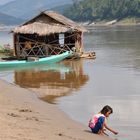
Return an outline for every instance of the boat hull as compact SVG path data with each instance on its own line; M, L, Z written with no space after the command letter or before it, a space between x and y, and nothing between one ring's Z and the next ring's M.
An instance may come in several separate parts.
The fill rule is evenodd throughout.
M31 61L22 60L8 61L4 61L0 62L0 69L3 68L17 67L28 66L42 65L45 64L45 65L55 63L60 61L70 56L71 54L71 52L67 52L69 51L65 52L61 54L49 56L50 57L40 58L39 60Z

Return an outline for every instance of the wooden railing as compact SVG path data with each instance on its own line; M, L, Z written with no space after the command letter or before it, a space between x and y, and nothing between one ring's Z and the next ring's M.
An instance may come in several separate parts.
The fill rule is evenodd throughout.
M29 56L41 57L50 55L54 55L62 53L66 51L70 51L72 47L73 46L76 44L48 44L37 42L33 43L35 42L26 42L22 43L20 42L15 44L16 46L16 53L18 57L23 57L25 58Z

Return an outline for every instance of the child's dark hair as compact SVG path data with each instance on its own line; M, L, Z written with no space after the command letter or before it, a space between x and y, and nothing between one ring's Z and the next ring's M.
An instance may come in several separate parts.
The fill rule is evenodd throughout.
M111 114L112 112L113 114L113 110L110 106L106 105L106 107L105 105L101 111L100 110L101 114L104 114L105 115L109 110Z

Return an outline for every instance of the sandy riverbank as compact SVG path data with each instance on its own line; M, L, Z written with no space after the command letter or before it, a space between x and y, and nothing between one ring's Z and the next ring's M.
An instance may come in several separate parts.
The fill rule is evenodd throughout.
M68 116L66 115L55 106L39 100L34 93L31 93L31 91L21 88L15 85L9 84L4 81L0 81L0 130L1 128L0 135L0 140L109 140L109 138L108 137L95 135L89 132L88 133L88 128L68 118Z

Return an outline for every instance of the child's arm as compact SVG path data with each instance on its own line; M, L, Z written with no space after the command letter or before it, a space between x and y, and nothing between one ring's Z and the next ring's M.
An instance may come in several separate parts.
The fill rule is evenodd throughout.
M118 132L110 128L105 124L107 123L104 123L104 127L116 135L118 134Z

